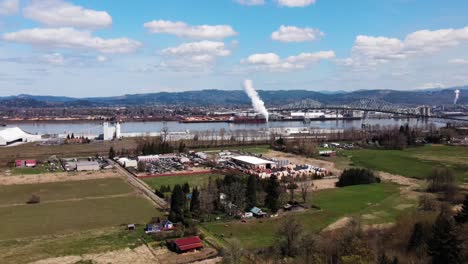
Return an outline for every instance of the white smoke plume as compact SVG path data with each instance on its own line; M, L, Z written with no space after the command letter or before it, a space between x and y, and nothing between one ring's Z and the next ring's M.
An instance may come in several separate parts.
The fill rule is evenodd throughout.
M251 100L252 101L252 105L255 111L261 114L265 117L267 122L268 122L269 116L268 110L266 108L264 103L259 96L257 92L253 86L253 84L252 80L245 80L243 85L245 91Z
M459 91L458 89L454 91L455 93L454 105L457 104L459 97L460 93L460 89Z

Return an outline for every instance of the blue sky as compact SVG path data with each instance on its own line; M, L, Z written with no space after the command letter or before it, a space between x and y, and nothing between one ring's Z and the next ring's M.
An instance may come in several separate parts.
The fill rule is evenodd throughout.
M31 94L65 95L78 97L119 95L123 94L210 89L239 89L243 79L251 78L258 89L356 90L361 89L396 89L403 90L468 85L468 1L404 0L359 0L355 1L327 0L148 0L133 1L113 0L88 1L40 0L0 0L0 95Z

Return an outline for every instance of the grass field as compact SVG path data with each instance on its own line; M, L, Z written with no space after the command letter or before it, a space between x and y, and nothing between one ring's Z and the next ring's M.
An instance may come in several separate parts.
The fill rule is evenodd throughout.
M429 146L410 148L403 150L373 150L367 149L348 151L341 151L338 155L349 157L355 166L359 166L366 167L371 169L384 171L395 174L416 178L423 179L431 172L434 167L439 166L451 168L460 181L468 182L468 148L449 146Z
M330 224L342 217L347 216L360 216L364 215L368 218L363 217L363 222L368 224L385 223L394 221L398 215L402 214L406 210L411 210L410 206L414 206L414 202L406 200L399 195L399 186L389 183L353 186L347 187L320 191L314 194L311 203L321 207L322 211L308 211L294 216L301 222L306 230L312 232L318 232ZM240 240L246 248L255 248L268 246L273 244L275 239L275 233L282 219L266 219L264 220L255 220L245 223L239 221L225 222L215 222L207 223L202 225L207 231L219 238L229 238L234 237ZM408 204L407 208L401 209L397 206L401 203Z
M198 186L202 186L207 184L210 176L211 176L213 181L218 178L222 177L222 175L216 174L198 174L200 175L178 176L166 176L164 177L146 178L142 180L154 189L159 189L163 185L167 186L168 184L172 188L177 184L184 185L182 184L188 183L192 187Z
M159 213L149 201L136 195L128 185L120 179L95 180L57 183L22 185L4 186L0 187L0 240L5 240L55 234L63 234L99 228L115 227L127 223L139 223L143 224ZM30 205L25 203L32 193L40 195L42 203Z
M5 264L27 263L42 259L57 257L61 256L76 255L104 252L118 250L124 248L135 248L143 243L140 237L145 237L146 240L151 238L144 235L143 228L139 227L136 232L130 232L126 231L122 228L114 228L107 228L57 236L47 236L38 238L0 241L0 263Z
M89 197L102 197L130 193L134 191L124 181L118 178L111 179L103 179L80 181L34 184L20 185L0 186L0 206L11 204L24 204L33 193L40 196L42 202L52 202L60 200L79 199Z

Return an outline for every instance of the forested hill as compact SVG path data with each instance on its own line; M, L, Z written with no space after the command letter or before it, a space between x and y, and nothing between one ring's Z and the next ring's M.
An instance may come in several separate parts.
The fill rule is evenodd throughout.
M104 106L160 105L210 106L236 106L249 105L250 101L244 91L238 90L203 90L199 91L173 92L164 92L145 94L132 94L114 97L101 97L79 98L52 96L22 95L4 97L0 97L0 102L2 106L11 107L43 107L66 106L79 107ZM392 103L410 105L448 105L453 103L455 89L461 89L459 104L468 104L468 87L457 87L459 88L436 89L404 91L390 90L363 90L348 92L319 92L304 90L293 90L259 91L259 94L268 106L279 106L305 99L312 99L320 102L324 104L344 104L353 102L363 98L375 98Z

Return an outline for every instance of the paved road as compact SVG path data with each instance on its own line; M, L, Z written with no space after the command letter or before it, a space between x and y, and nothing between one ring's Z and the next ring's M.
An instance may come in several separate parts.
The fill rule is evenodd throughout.
M131 173L124 168L119 164L113 160L108 159L109 163L114 165L123 175L127 176L127 179L130 184L140 191L151 200L157 204L160 208L165 209L169 207L168 203L163 199L156 195L150 187L145 183L139 179L137 178Z

